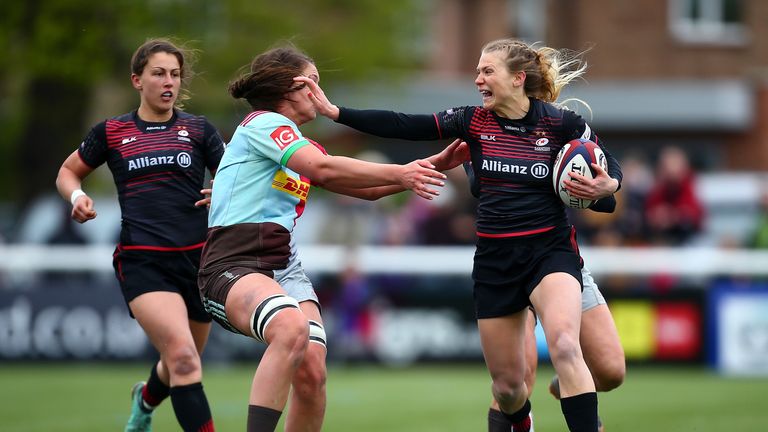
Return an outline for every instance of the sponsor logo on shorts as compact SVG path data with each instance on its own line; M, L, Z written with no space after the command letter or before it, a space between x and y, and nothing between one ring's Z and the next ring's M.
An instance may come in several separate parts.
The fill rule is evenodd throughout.
M239 277L239 276L232 273L228 271L225 271L218 276L220 277L224 277L231 281L233 281Z

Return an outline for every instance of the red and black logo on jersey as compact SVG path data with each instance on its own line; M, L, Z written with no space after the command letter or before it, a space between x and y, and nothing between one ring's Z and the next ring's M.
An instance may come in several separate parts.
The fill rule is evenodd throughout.
M270 136L281 150L285 149L289 145L298 140L298 136L296 132L289 126L280 126L271 133Z

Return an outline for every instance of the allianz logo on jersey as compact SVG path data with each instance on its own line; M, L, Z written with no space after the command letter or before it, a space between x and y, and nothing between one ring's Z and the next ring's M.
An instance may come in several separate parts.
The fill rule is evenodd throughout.
M526 175L530 175L536 178L540 179L548 176L549 172L549 167L547 164L540 162L535 163L529 167L525 165L521 165L506 163L500 161L494 160L483 159L482 166L482 170L505 173Z
M161 165L169 165L178 164L181 168L186 168L190 166L192 162L192 157L186 152L181 152L175 155L149 156L144 156L127 160L128 164L128 171Z

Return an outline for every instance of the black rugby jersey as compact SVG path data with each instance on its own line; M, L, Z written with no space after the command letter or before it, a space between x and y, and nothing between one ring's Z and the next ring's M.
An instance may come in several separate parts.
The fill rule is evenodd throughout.
M120 239L121 247L129 249L168 250L183 250L202 247L207 231L207 209L193 204L202 198L199 190L204 186L205 170L216 170L224 150L224 142L215 128L203 117L176 110L170 121L159 123L147 122L140 119L135 111L106 120L93 127L79 147L78 156L90 167L95 168L106 162L113 176L116 185L122 216Z
M523 119L513 120L500 117L491 111L478 107L457 107L431 115L410 115L388 111L340 108L338 122L375 135L402 139L429 140L452 137L466 141L470 148L472 166L473 192L478 197L477 218L477 235L484 237L501 237L531 234L568 224L564 205L553 189L551 172L555 157L564 144L573 139L581 137L593 140L605 151L611 176L621 182L621 173L618 163L604 147L583 119L573 112L536 99L532 99L529 111Z

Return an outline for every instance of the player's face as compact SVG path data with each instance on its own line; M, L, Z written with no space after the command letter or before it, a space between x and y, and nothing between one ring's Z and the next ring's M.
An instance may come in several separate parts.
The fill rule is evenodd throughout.
M181 69L177 57L172 54L164 52L158 52L151 55L141 75L133 77L134 85L140 92L141 96L141 103L156 113L165 113L171 111L178 97L181 85Z
M482 53L477 68L477 75L475 83L482 97L482 107L489 110L497 110L511 103L515 94L516 89L514 82L515 77L509 72L504 60L499 52Z
M310 99L310 90L305 84L301 83L300 85L295 85L294 89L289 93L286 97L290 103L294 116L293 120L298 125L308 122L316 118L316 111L315 106ZM319 72L314 64L309 63L302 72L303 75L319 83Z

